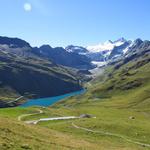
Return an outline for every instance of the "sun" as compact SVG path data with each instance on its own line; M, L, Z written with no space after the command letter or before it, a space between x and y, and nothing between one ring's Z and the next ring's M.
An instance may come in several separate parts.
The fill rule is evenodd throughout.
M32 9L32 5L29 3L25 3L24 6L24 10L28 12L30 12Z

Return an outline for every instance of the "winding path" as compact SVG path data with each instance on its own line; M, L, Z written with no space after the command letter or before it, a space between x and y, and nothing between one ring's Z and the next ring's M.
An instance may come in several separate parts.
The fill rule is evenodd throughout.
M39 109L37 110L40 112L29 114L25 114L18 116L18 121L22 121L22 118L29 116L38 115L43 113L43 111ZM32 122L33 122L33 121L32 120Z
M61 120L65 120L74 119L80 118L81 117L71 116L67 116L65 117L56 117L46 118L42 118L37 120L25 121L24 122L28 124L37 124L38 122L45 121ZM43 111L39 109L38 111L40 111L38 113L26 114L25 114L18 116L18 121L22 121L22 118L29 116L38 115L43 113Z
M129 139L121 135L109 132L100 131L92 130L87 128L81 127L72 122L72 126L77 129L79 129L90 132L94 133L98 133L109 136L113 136L119 138L120 138L128 142L132 143L145 147L149 147L150 149L150 144L143 143Z

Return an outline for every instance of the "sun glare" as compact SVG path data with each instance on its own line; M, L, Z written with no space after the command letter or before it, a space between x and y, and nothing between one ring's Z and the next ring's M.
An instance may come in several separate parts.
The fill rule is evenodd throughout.
M28 12L30 12L32 9L32 7L30 3L25 3L24 6L24 10Z

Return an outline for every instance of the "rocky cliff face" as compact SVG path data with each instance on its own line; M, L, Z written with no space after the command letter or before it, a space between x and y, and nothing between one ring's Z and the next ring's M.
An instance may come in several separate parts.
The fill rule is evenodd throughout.
M33 53L40 57L42 57L46 59L51 60L56 63L61 65L70 67L78 69L82 69L86 70L94 68L94 65L91 64L91 60L87 57L83 55L81 55L75 52L69 52L64 49L65 48L59 47L53 48L48 45L44 45L39 48L35 48L33 49Z

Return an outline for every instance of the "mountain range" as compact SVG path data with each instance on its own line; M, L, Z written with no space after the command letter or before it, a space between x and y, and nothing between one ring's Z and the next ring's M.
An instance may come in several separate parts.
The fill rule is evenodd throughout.
M19 56L30 57L38 57L46 59L60 65L78 69L81 70L88 70L92 69L96 67L95 63L103 62L107 63L118 59L122 56L124 56L135 43L138 39L133 41L131 40L126 40L125 38L121 38L117 40L113 41L109 40L103 43L97 44L99 45L89 46L85 47L79 46L70 45L64 48L62 47L57 47L53 48L49 45L43 45L39 47L31 47L29 43L23 40L16 38L0 37L0 47L3 52L8 53L15 54Z
M127 52L134 42L134 41L123 39L125 38L121 38L117 40L112 42L113 41L109 40L103 43L101 43L97 45L91 46L87 46L86 48L79 46L70 46L65 49L69 52L74 52L80 55L83 55L92 60L90 61L93 62L106 62L114 60L122 56Z
M91 70L95 69L108 64L112 64L115 62L124 60L123 63L131 59L136 56L136 52L137 48L144 49L145 51L145 47L149 45L149 41L143 41L140 39L133 41L122 38L112 42L110 40L102 44L94 46L90 46L86 47L69 45L65 48L61 47L57 47L53 48L48 45L43 45L40 47L33 47L27 42L23 40L18 38L0 37L0 91L1 95L0 100L4 102L4 99L8 100L18 96L27 93L36 95L38 97L43 97L54 96L82 89L81 83L91 79ZM6 93L10 93L8 97ZM142 54L145 52L141 52Z

